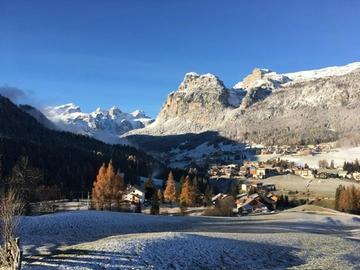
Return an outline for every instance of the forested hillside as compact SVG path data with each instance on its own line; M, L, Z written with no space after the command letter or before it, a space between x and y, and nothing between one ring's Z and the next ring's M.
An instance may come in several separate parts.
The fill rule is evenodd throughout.
M145 153L133 147L122 145L114 145L106 144L97 140L68 132L61 132L49 129L41 125L37 120L27 113L20 109L7 98L0 96L0 151L2 167L1 178L3 181L11 172L15 164L23 157L28 157L30 165L39 169L44 175L44 180L37 185L51 186L55 185L61 189L63 193L68 197L71 192L75 198L90 191L99 169L103 162L108 163L111 158L115 169L120 168L121 172L125 173L124 182L136 182L139 176L147 176L155 171L157 172L156 177L160 177L166 179L168 172L166 167Z

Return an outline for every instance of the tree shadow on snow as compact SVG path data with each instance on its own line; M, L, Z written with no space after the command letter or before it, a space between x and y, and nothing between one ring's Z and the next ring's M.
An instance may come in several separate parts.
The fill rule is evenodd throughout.
M294 247L276 245L271 243L259 243L228 238L212 237L192 234L178 233L169 235L165 234L154 238L143 240L142 245L131 246L132 240L126 239L118 241L129 241L129 245L123 245L123 251L119 252L106 251L108 252L80 249L70 249L62 251L57 251L50 255L42 256L34 256L30 258L26 258L23 269L38 269L40 270L61 268L70 269L149 269L207 269L284 269L303 265L305 261L295 255L301 251Z

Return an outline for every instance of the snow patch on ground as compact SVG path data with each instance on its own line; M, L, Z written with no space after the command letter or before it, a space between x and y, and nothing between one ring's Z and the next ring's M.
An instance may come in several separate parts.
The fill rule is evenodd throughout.
M357 216L342 214L322 214L287 212L263 214L235 218L150 216L150 215L92 211L71 211L42 216L24 217L17 233L20 237L24 254L22 269L189 269L335 269L356 269L360 256L358 250L360 246L359 242L350 239L359 238L360 220Z

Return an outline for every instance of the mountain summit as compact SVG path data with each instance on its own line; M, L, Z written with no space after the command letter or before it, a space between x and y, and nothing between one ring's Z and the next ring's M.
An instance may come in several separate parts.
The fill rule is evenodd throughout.
M106 142L117 143L122 139L124 143L130 143L147 150L159 150L159 145L168 144L167 150L178 146L183 140L203 143L197 134L207 134L207 140L211 140L210 136L218 136L234 142L251 141L267 145L279 144L284 145L313 144L347 138L354 141L354 136L358 136L360 129L360 123L355 116L360 114L360 63L353 63L345 66L331 67L321 69L280 74L268 69L257 68L233 87L228 89L217 76L210 74L199 74L192 72L186 74L176 90L170 93L163 104L155 121L139 110L129 114L116 107L105 110L99 108L89 114L83 113L78 106L71 104L47 108L42 112L61 129L91 136ZM191 139L191 135L196 135L196 139Z
M109 143L117 143L119 140L119 136L133 129L143 128L153 122L154 120L149 117L142 111L138 110L130 114L121 111L118 107L114 106L108 110L104 110L99 108L89 114L81 112L80 107L71 103L55 107L48 107L43 110L43 114L55 124L59 129L76 133L90 136Z
M176 91L170 93L163 105L155 122L147 127L128 132L122 136L141 146L148 148L154 146L154 136L189 134L211 131L215 131L223 137L238 142L249 140L267 145L278 144L313 144L340 139L360 131L360 123L354 116L360 114L360 63L353 63L345 66L282 74L278 74L268 69L256 69L232 88L226 88L223 82L215 76L210 74L200 75L194 72L187 73ZM151 134L151 145L146 142Z

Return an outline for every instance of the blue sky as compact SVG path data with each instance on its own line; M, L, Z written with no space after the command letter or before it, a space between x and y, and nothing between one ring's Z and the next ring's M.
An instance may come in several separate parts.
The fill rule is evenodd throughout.
M87 113L93 111L98 107L105 109L115 106L128 113L141 108L151 117L156 117L168 94L177 89L186 72L211 73L219 77L230 88L257 68L266 68L281 73L343 65L360 60L360 34L359 27L360 1L334 1L330 0L308 1L291 1L183 0L179 1L161 0L129 0L83 1L79 0L35 1L0 0L0 84L2 93L7 93L15 102L31 104L38 107L74 103Z

